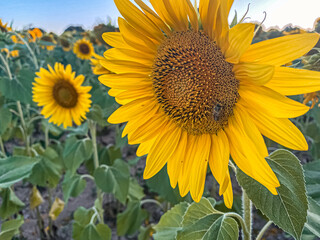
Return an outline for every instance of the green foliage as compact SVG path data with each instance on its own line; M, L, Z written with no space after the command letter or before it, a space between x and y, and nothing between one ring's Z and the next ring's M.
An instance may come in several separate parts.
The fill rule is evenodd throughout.
M95 181L98 187L103 191L107 193L113 193L115 196L121 203L125 203L129 190L129 184L130 176L128 164L121 159L117 159L112 166L102 165L94 171L94 175Z
M302 167L298 159L291 153L285 150L277 150L270 155L266 160L276 175L281 185L281 186L277 188L278 195L273 195L262 185L242 172L239 168L237 172L237 179L241 186L246 192L248 196L255 206L257 208L271 220L281 228L292 235L297 239L300 239L304 225L306 221L308 205Z
M9 109L7 108L0 108L0 136L5 133L5 132L9 126L12 120L12 115Z
M24 223L24 219L19 215L17 219L7 221L2 223L0 235L0 240L11 240L15 235L19 234L19 229L22 225Z
M305 224L305 228L307 229L316 236L320 238L320 204L319 204L311 198L308 198L309 205L307 219L307 223Z
M138 201L132 201L130 202L129 202L125 211L117 215L117 233L119 236L130 235L131 235L138 231L139 228L143 220L144 221L147 217L148 215L146 211L147 210L141 209L140 202Z
M13 190L10 188L4 188L3 190L2 188L0 195L2 199L2 203L0 209L0 215L1 219L6 219L16 213L24 207L25 205L15 194Z
M84 161L88 160L92 155L93 151L92 142L91 140L87 138L79 140L74 137L71 137L66 140L65 146L63 151L63 155L64 163L67 168L67 169L71 171L71 173L75 173L76 171Z
M86 186L86 182L81 176L77 174L72 174L69 170L65 175L62 184L62 188L64 199L65 202L67 203L70 197L76 197L81 194L84 190Z
M96 104L94 104L90 110L90 111L87 115L88 119L90 119L94 121L99 125L103 127L107 126L108 124L107 120L106 122L106 118L105 114L100 106Z
M305 164L304 166L303 166L305 174L306 188L307 188L308 196L312 197L315 200L320 204L320 161L316 161Z
M29 177L32 172L34 165L40 161L40 158L36 158L21 156L12 156L14 157L9 157L2 159L0 159L0 188L5 188L9 187L15 183L20 181L28 177Z

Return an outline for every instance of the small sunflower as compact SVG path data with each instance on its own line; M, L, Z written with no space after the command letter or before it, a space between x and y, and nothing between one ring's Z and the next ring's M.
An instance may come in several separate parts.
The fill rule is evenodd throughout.
M180 193L183 197L190 191L192 198L198 202L202 197L208 165L219 185L227 207L232 207L233 197L228 165L230 154L235 163L242 171L262 184L275 195L280 182L264 158L269 155L262 134L288 148L305 151L308 147L305 138L295 125L288 119L302 115L308 111L308 107L285 96L294 95L320 90L320 73L306 70L295 69L282 66L306 53L315 45L319 38L319 34L295 34L251 44L254 34L254 23L241 23L229 29L228 16L234 0L200 0L199 13L189 0L150 0L153 10L141 0L134 0L139 7L127 0L114 0L123 17L118 20L120 32L104 33L104 40L114 48L106 51L100 63L115 74L103 75L98 78L101 82L111 88L110 93L122 106L109 117L108 121L115 124L127 122L122 136L128 135L129 144L140 144L137 151L138 156L148 154L143 178L151 178L166 165L172 188L179 186Z
M5 32L12 31L12 28L8 26L8 23L4 24L0 18L0 32Z
M61 47L62 45L63 50L67 52L71 50L72 49L70 41L65 37L61 37L59 40Z
M37 28L35 28L31 30L28 30L29 35L30 33L31 39L30 37L29 42L34 42L37 40L35 39L41 38L43 34L41 30Z
M63 124L64 128L72 126L72 120L78 125L80 125L82 120L86 119L86 114L89 110L91 103L89 91L91 90L91 86L81 86L84 80L84 76L82 75L75 77L75 72L72 72L71 65L67 65L66 69L61 63L55 63L54 69L48 64L49 71L43 68L35 74L38 76L33 84L33 101L39 104L37 106L44 106L41 112L46 118L50 118L49 122L59 125Z
M78 58L83 59L89 59L93 56L94 52L94 48L92 44L89 40L85 39L80 39L74 44L73 51L76 55Z
M94 57L90 59L92 67L92 70L95 75L99 75L106 74L112 73L111 72L100 64L100 60L102 60L105 58L97 54L94 54Z

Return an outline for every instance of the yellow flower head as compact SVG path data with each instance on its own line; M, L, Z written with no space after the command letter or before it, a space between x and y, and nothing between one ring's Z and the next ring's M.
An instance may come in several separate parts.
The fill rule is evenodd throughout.
M111 72L100 64L100 60L102 60L105 58L97 54L94 54L94 57L90 59L92 67L92 70L95 75L99 75L106 74L112 73Z
M37 38L41 38L43 34L42 33L40 29L36 28L35 28L31 30L28 30L28 32L32 38L28 40L31 42L35 42Z
M89 40L85 39L80 39L74 44L73 51L76 55L78 58L83 59L89 59L93 56L94 52L94 48L92 44Z
M307 150L308 146L303 135L289 119L302 115L308 111L308 107L285 96L294 95L320 90L320 73L306 70L295 69L282 66L306 53L315 45L319 38L319 34L295 34L251 44L254 33L254 23L241 23L229 29L228 16L234 0L200 0L199 13L189 0L150 0L155 12L141 0L134 0L138 7L129 0L114 0L123 17L118 20L120 32L105 33L103 37L108 45L115 47L106 51L100 63L115 74L108 74L98 77L101 82L111 88L109 92L122 106L109 117L108 121L115 124L127 122L122 136L128 135L129 144L140 144L137 153L138 157L147 154L144 178L151 178L166 165L172 188L179 185L180 194L184 196L190 191L192 198L198 202L202 197L208 165L220 186L220 194L223 194L226 206L231 208L233 199L232 189L228 167L230 155L235 163L242 171L262 184L275 195L280 182L264 158L269 155L262 134L288 148L299 150Z
M43 68L35 74L38 76L33 84L33 101L39 104L37 106L44 106L41 112L46 118L50 118L49 122L59 125L63 124L64 128L72 126L72 120L78 125L80 125L82 120L86 119L86 114L89 110L91 103L89 91L91 90L91 86L82 86L85 77L82 75L75 77L75 72L72 72L71 66L69 64L66 68L61 64L56 62L54 69L48 64L49 71Z
M64 51L66 51L66 52L71 50L71 45L70 41L66 38L65 37L61 37L59 40L60 43Z
M12 28L8 26L8 23L4 24L0 18L0 32L5 32L12 31Z
M12 57L18 57L19 55L19 50L16 50L10 51L6 48L1 49L1 52L5 52L7 55L7 57L11 56Z
M12 35L11 38L12 41L17 44L24 44L16 35Z

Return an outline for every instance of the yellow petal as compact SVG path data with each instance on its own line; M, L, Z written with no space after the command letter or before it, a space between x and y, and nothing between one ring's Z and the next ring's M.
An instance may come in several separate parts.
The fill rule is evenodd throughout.
M217 13L216 27L214 31L215 37L215 39L222 52L225 53L229 46L229 33L228 14L229 16L228 7L228 1L224 0L225 1L221 1L220 6Z
M251 118L254 122L262 134L272 140L284 146L295 150L304 151L308 151L308 145L303 135L300 131L290 120L286 119L282 119L271 117L270 115L266 114L262 111L250 110L248 112ZM241 101L238 102L241 104Z
M274 117L279 118L293 118L305 114L310 108L300 103L290 99L276 92L269 88L262 86L256 86L247 84L249 85L240 85L239 92L240 96L243 100L245 102L245 106L249 109L254 109L258 111L263 111L268 114Z
M139 63L130 61L122 60L100 60L101 65L111 71L115 73L121 74L122 73L141 73L146 74L151 73L151 66L149 66Z
M230 29L229 34L229 46L225 54L226 61L227 61L234 64L239 62L240 57L242 56L244 52L248 49L251 43L253 38L255 25L251 23L243 23L235 25L233 28Z
M180 139L177 147L175 151L172 156L168 159L167 166L167 170L172 188L175 188L177 184L181 170L182 164L181 165L181 160L186 158L186 152L188 141L187 143L188 136L187 138L187 133L184 131L182 131Z
M227 171L227 172L224 185L227 185L226 190L223 195L224 201L225 204L227 208L231 209L233 204L233 193L231 181L229 171Z
M152 98L154 95L151 85L149 88L145 88L145 87L138 89L133 89L127 90L121 93L116 96L116 100L117 102L121 102L125 101L128 103L135 100L143 98L148 97Z
M241 81L254 84L259 86L264 85L270 81L274 75L275 67L271 65L256 64L248 63L238 63L240 64L235 64L233 67L233 71L235 74L236 79L240 80Z
M241 109L239 103L234 109L234 116L229 119L228 125L225 130L230 142L230 151L233 159L239 168L246 174L262 184L274 194L276 187L280 186L279 182L276 176L264 158L268 155L268 153L263 139L259 131L248 115L245 110Z
M242 62L250 62L266 64L280 66L292 61L300 57L311 50L319 40L319 34L315 33L306 33L304 34L298 34L290 35L268 40L264 41L251 45L247 51L242 56L240 60Z
M65 203L60 199L58 198L56 198L52 205L52 206L49 212L49 215L52 220L56 220L62 211L63 211Z
M146 75L142 74L134 73L130 73L132 74L109 74L103 75L98 78L101 83L111 88L122 89L134 89L149 88L152 86L152 82L150 81Z
M209 159L209 165L212 173L215 178L219 184L222 185L225 178L226 173L228 169L229 155L230 157L229 143L228 139L224 131L222 130L217 133L217 135L211 135L212 141ZM220 190L222 193L226 190L225 189L221 189L220 185Z
M119 32L105 32L107 33L103 33L102 36L103 40L109 45L113 47L120 48L126 48L127 46L127 45L124 41L121 33Z
M190 180L191 182L190 186L190 190L191 196L195 202L199 202L203 194L203 193L207 171L208 162L211 144L211 138L209 134L203 134L199 137L198 141L198 145L199 149L197 149L195 157L193 160L193 164L192 167Z
M208 34L211 39L214 40L215 38L214 29L215 31L216 25L217 15L220 4L220 0L214 0L216 1L208 0L200 0L199 9L200 16L203 27L204 32Z
M146 155L150 150L152 146L155 141L156 138L154 138L140 144L137 150L136 155L139 157Z
M284 95L296 95L318 91L320 90L320 72L301 69L298 69L286 67L276 67L274 75L270 82L267 83L266 86Z
M150 151L147 157L145 170L143 175L144 179L148 179L152 177L162 169L168 160L175 150L178 144L178 141L180 137L181 133L181 128L176 127L174 131L168 131L168 130L159 136L158 136L150 150Z
M188 14L189 19L192 29L196 32L198 32L199 26L197 13L194 8L194 7L190 1L191 0L187 0L182 2L186 5L185 6L186 11Z
M152 39L160 41L164 38L164 36L160 29L143 13L133 4L128 0L116 0L114 1L118 9L121 14L129 23L131 25L138 31L142 34Z

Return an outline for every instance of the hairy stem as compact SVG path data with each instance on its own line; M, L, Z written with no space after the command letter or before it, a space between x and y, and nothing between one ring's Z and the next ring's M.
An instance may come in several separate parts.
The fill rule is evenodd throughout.
M10 69L9 65L6 59L3 57L1 53L0 54L0 58L2 61L4 65L8 75L9 79L12 80L13 79Z
M0 144L1 152L2 152L4 157L7 157L3 142L1 135L0 137Z
M268 221L263 228L262 228L257 237L256 240L261 240L264 234L270 226L272 223L272 221Z
M93 153L94 167L96 170L99 166L99 161L97 145L96 138L96 124L94 121L90 120L88 120L88 123L91 135L92 142L93 148ZM102 222L103 223L104 223L103 212L103 194L100 188L97 187L97 194L99 202L101 205L98 210L99 211L99 215Z
M21 104L20 101L17 101L17 107L21 122L21 124L24 134L23 132L25 144L26 146L26 150L28 155L31 156L30 147L30 140L29 136L27 132L27 128L24 117Z
M242 189L243 193L242 197L243 209L243 217L247 231L248 232L243 231L243 239L246 240L251 240L251 234L252 216L252 204L246 193L244 189Z
M225 216L228 217L232 217L236 219L240 222L242 230L244 236L249 236L249 233L246 225L244 220L239 214L232 212L228 213L226 213ZM244 239L246 239L245 237Z

